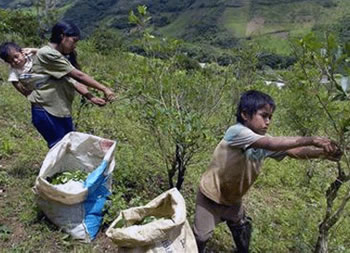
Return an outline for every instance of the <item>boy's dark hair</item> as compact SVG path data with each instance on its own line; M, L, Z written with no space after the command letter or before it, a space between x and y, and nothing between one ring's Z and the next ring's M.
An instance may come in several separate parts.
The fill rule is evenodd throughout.
M246 92L245 92L241 95L237 110L236 117L237 122L244 124L244 120L241 115L243 111L245 113L249 116L252 117L258 110L262 108L266 105L269 105L272 109L272 111L274 111L276 107L274 100L268 95L262 92L255 90L250 90Z
M8 62L8 58L11 51L12 50L14 50L18 52L21 52L22 48L18 45L16 43L10 42L6 42L0 45L0 58L6 62Z
M60 44L63 38L63 36L74 37L79 37L80 39L80 29L74 24L70 22L64 21L62 21L55 24L52 29L51 34L50 42L58 44ZM80 66L77 60L77 54L75 51L66 56L75 68L80 69Z

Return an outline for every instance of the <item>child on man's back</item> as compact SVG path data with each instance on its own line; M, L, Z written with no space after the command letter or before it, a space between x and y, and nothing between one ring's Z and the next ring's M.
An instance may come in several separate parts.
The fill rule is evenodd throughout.
M29 50L25 53L20 46L15 43L11 42L6 42L0 45L0 58L7 62L11 67L8 79L9 83L10 81L18 91L25 96L28 96L34 88L35 82L32 82L36 79L30 74L33 64L33 53L36 51ZM46 78L41 75L38 79Z

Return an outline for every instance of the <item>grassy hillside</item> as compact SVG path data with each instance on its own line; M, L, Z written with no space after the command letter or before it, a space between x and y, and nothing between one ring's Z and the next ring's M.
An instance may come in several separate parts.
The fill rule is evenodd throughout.
M292 135L309 134L326 135L338 140L333 124L345 125L350 108L348 101L330 101L329 97L335 90L319 84L319 70L315 65L309 64L305 74L296 64L292 69L269 75L256 69L256 51L250 47L235 53L240 60L234 65L223 67L213 64L204 69L186 69L176 57L166 60L147 58L115 50L102 55L91 41L81 41L78 48L79 58L84 71L115 90L119 98L113 103L101 108L90 105L82 106L79 99L75 100L73 117L79 131L119 141L115 155L117 167L113 174L113 191L98 238L90 244L82 244L71 239L50 222L38 208L31 188L47 151L45 143L30 123L30 106L24 97L20 96L6 81L8 68L5 64L0 65L0 225L0 245L3 252L117 252L116 245L103 233L122 209L143 205L169 188L167 166L174 156L175 141L180 141L184 144L197 140L193 159L188 166L181 192L185 199L188 221L193 223L195 197L200 176L207 167L216 144L222 137L226 128L234 122L234 114L239 93L248 89L258 89L268 93L275 99L277 106L269 133L273 135ZM258 180L249 192L245 202L248 214L253 218L254 228L251 252L312 253L317 239L318 225L325 215L326 206L325 191L336 178L338 169L335 163L324 160L300 161L287 158L280 162L269 160L265 163ZM338 223L329 232L329 252L340 253L349 252L350 207L348 203ZM208 246L211 252L230 252L232 247L231 235L226 226L222 223L216 230ZM286 87L281 89L263 82L278 77L286 82ZM342 186L339 198L349 193L349 183ZM334 117L331 121L323 110L326 105ZM345 145L350 144L349 135L341 137ZM346 152L342 165L346 168L347 154ZM342 203L337 199L335 208ZM320 106L318 98L325 102Z

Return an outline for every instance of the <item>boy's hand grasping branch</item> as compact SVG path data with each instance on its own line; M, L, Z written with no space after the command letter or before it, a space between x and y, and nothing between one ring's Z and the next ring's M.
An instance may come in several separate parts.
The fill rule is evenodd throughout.
M323 137L312 137L312 145L323 149L325 153L330 154L331 154L338 150L338 145L333 141L327 138Z
M329 160L335 161L339 161L341 158L343 154L339 146L336 142L324 137L314 137L313 140L313 145L317 147L322 148L324 152L324 157Z

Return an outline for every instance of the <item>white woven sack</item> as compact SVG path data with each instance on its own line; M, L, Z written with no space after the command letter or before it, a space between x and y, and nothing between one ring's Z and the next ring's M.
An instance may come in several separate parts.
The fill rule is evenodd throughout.
M48 152L43 163L33 189L37 197L38 204L48 218L55 224L70 234L75 238L87 241L94 239L98 231L102 216L102 210L106 196L110 194L112 180L111 175L115 166L114 154L116 143L117 142L92 135L76 132L71 132L53 147ZM80 170L90 173L84 183L71 181L65 184L59 185L52 185L46 179L58 173L68 170Z
M121 211L120 215L117 218L106 231L106 235L114 241L119 252L148 253L198 253L194 236L190 226L186 218L186 208L184 199L177 189L173 188L162 194L144 206L136 207ZM133 225L148 216L153 216L157 219L145 225ZM125 225L122 227L116 227L122 220Z

